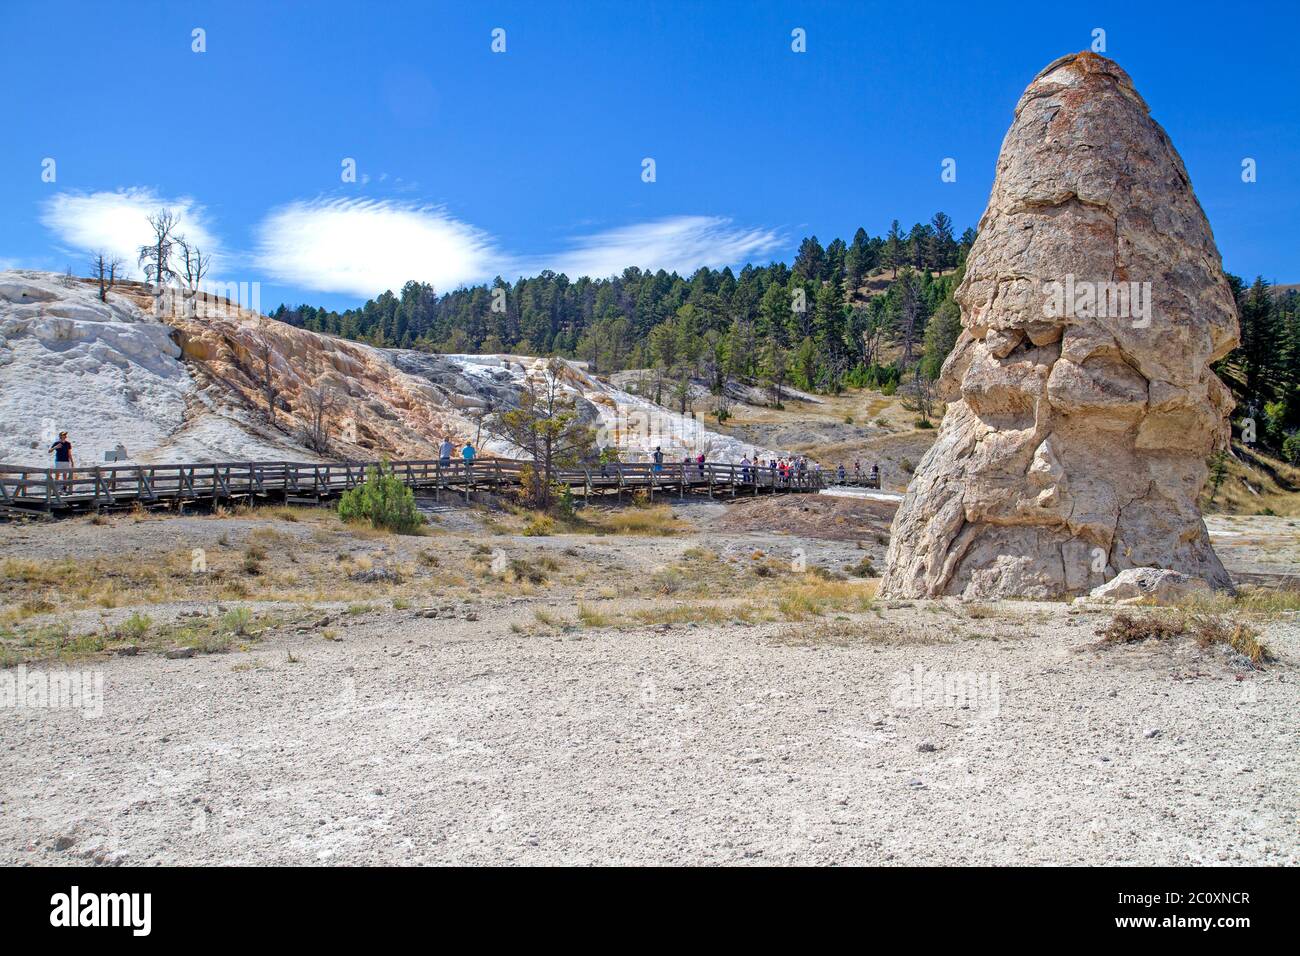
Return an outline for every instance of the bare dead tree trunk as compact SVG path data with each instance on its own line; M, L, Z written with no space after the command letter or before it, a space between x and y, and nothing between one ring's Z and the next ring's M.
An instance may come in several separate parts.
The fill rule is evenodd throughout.
M161 295L163 283L175 275L170 264L174 234L179 221L176 215L171 209L161 209L147 218L155 237L150 243L140 247L137 263L144 269L146 281L152 281L156 287L156 295Z
M328 449L328 425L327 418L333 407L333 397L326 387L313 387L307 389L304 393L308 408L309 418L307 439L311 448L318 453L324 454Z
M102 302L107 302L106 293L114 285L117 271L121 268L121 260L101 251L95 254L91 263L91 277L97 281L99 298Z
M177 236L175 242L179 249L182 270L180 274L188 291L185 296L191 305L187 313L197 316L197 310L194 301L201 287L202 281L209 271L210 257L203 254L200 247L191 243L183 236Z
M272 358L274 354L274 350L270 341L264 336L258 339L252 347L251 352L258 364L259 386L265 400L268 420L272 426L276 426L275 404L278 393L274 383Z

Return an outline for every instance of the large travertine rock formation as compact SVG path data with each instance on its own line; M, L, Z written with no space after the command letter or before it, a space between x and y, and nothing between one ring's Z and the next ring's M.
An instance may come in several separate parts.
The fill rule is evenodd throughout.
M1083 593L1130 567L1168 567L1224 588L1231 584L1211 546L1196 502L1207 475L1206 458L1227 439L1226 418L1233 400L1209 367L1238 343L1238 316L1212 235L1178 154L1121 67L1095 54L1081 53L1059 59L1041 72L1024 92L1001 150L992 193L957 294L964 329L943 370L940 389L949 406L936 443L920 464L895 520L881 593L892 596L1053 597Z

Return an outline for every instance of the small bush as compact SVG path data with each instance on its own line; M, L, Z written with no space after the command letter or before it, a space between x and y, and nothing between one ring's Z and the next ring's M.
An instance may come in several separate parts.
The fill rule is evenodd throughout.
M846 565L845 570L852 576L864 578L871 578L877 576L877 572L870 558L865 556L855 565Z
M606 615L599 612L590 606L579 602L578 607L578 619L583 626L592 628L609 626L610 618Z
M540 564L534 564L525 559L516 558L510 560L510 571L515 580L521 582L526 582L537 585L545 584L548 579L545 569Z
M134 611L119 627L118 632L121 637L133 642L142 640L149 631L152 625L151 617Z
M338 512L342 521L368 521L373 528L407 534L416 532L424 522L416 507L413 491L393 475L386 462L381 462L377 468L372 469L362 484L344 493L339 503Z
M252 620L252 612L247 606L237 606L226 612L221 619L221 630L236 635L243 636L248 633L248 628Z
M555 533L556 525L554 519L547 515L541 514L533 517L526 524L522 532L523 536L548 536Z
M654 572L651 577L650 582L655 592L664 595L670 595L678 592L685 586L686 580L680 571L674 567Z

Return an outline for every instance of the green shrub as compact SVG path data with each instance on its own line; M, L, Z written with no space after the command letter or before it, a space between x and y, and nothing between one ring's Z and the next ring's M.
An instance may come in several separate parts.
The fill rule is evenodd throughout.
M422 526L423 520L416 507L412 490L392 474L387 462L381 462L379 466L371 470L362 484L344 493L339 503L338 514L343 521L368 521L372 527L402 533L412 533Z
M220 626L223 631L241 636L246 635L253 616L251 609L246 606L240 605L230 609L222 616Z
M1282 444L1282 448L1283 456L1287 462L1293 465L1300 465L1300 431L1296 431L1286 437Z
M149 631L152 625L152 621L150 617L137 611L131 614L119 627L119 633L123 638L133 641L138 641L143 639Z

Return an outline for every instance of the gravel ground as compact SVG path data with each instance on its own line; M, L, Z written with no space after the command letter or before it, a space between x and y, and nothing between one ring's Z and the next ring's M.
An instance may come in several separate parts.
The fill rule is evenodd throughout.
M880 640L819 641L806 626L768 625L518 638L505 625L523 610L507 604L452 623L386 611L350 626L342 643L302 635L243 652L172 661L156 657L103 662L105 719L84 719L74 710L9 711L0 716L0 863L59 864L91 860L140 864L521 863L1288 864L1300 862L1296 830L1295 625L1271 637L1289 661L1240 680L1218 660L1183 659L1166 651L1086 650L1098 620L1051 604L1015 607L1031 623L958 625L944 643L927 643L937 627L922 607L887 609L871 628ZM910 690L918 667L922 675L965 675L966 708Z
M1296 679L1300 624L1294 615L1269 625L1264 636L1281 659L1262 671L1241 670L1188 644L1099 648L1096 633L1110 614L1045 603L894 602L814 623L708 624L613 631L596 627L529 633L537 608L573 617L574 594L549 591L525 597L465 596L429 619L417 608L336 616L337 642L289 627L244 650L172 660L153 654L86 662L103 676L103 717L89 720L72 709L0 708L0 864L695 864L1300 864ZM616 543L626 574L638 574L697 542L691 538L565 538L523 540L595 555ZM164 523L123 523L120 545ZM713 546L749 547L749 538L705 535ZM214 534L196 518L184 534Z

